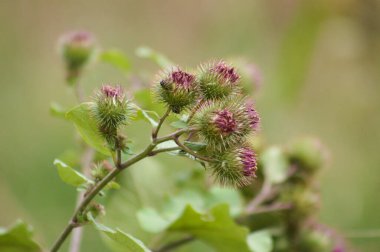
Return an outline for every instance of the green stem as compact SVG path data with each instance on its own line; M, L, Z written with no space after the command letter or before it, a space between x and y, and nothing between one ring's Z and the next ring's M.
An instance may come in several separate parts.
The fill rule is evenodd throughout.
M173 147L169 148L165 148L151 151L150 155L153 156L160 153L165 152L173 151L177 150L181 150L181 148L177 147Z
M153 128L152 137L152 138L154 141L157 137L159 131L162 125L165 120L169 115L171 111L171 110L172 109L168 108L164 115L161 117L158 123L157 128L156 126L154 130Z
M205 157L204 157L193 151L179 141L178 137L174 138L174 140L179 147L186 152L195 157L201 160L208 162L212 162L213 160L209 158Z
M150 156L154 148L160 143L171 140L187 132L191 131L191 129L182 129L162 138L158 138L154 139L152 143L147 146L145 150L123 163L119 162L119 156L115 164L116 168L113 170L90 190L85 196L75 211L71 219L70 223L66 226L64 230L53 245L51 252L56 252L61 246L73 229L78 226L77 219L79 215L83 213L88 205L99 192L111 181L122 171L132 165L146 157ZM164 115L165 119L168 115Z

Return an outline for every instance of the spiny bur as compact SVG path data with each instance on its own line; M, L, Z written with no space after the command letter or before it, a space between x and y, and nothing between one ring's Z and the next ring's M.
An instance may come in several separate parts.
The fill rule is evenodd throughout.
M199 130L198 133L201 138L208 146L207 148L212 151L214 150L221 151L235 146L242 143L249 134L257 129L259 118L257 113L252 106L247 106L241 96L240 98L226 99L222 101L212 102L208 102L201 106L190 125Z
M257 165L256 154L252 148L247 145L249 144L243 144L242 146L232 150L220 153L217 152L212 155L215 161L210 162L210 168L215 180L222 185L228 186L239 187L244 186L249 184L256 175Z
M199 68L198 80L200 89L203 97L206 100L218 100L226 98L239 92L240 87L238 86L238 82L240 78L234 67L227 64L223 61L218 62L210 63L202 65Z
M95 101L95 105L93 109L93 114L98 124L98 128L100 132L105 138L109 144L112 149L118 147L117 139L119 139L118 135L118 131L119 127L127 124L130 118L134 115L134 111L122 88L119 86L114 87L109 85L104 85L96 94Z
M159 100L164 103L170 108L173 113L179 113L190 106L190 105L194 104L198 96L198 86L196 78L193 74L185 72L179 68L175 68L170 71L163 72L161 73L158 81L156 82L154 91Z

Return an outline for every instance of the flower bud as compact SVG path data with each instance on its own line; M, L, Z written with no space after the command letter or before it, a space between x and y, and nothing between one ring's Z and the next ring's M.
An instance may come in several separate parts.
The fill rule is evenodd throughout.
M191 122L192 126L197 129L200 136L208 146L208 149L220 151L235 146L244 142L244 138L250 133L254 131L252 126L256 127L257 113L253 118L253 112L247 108L242 99L228 99L224 101L214 102L208 102L201 107Z
M295 185L290 185L282 189L281 196L282 200L291 204L292 208L287 212L287 217L288 221L292 223L293 226L296 223L301 223L312 216L318 209L320 205L320 198L318 193L315 189L306 187L302 185L293 186Z
M200 89L204 98L207 100L215 100L222 99L237 93L238 89L237 83L240 77L232 66L227 65L224 61L220 61L218 62L200 66L199 83Z
M77 78L85 64L88 62L95 49L95 42L94 38L91 33L81 31L77 32L73 32L63 35L61 39L61 53L66 65L67 71L67 79L71 84Z
M91 171L91 174L95 181L99 181L103 179L104 177L108 175L108 174L112 169L113 168L109 166L104 163L100 163L95 165L94 166Z
M104 216L106 214L104 206L98 203L94 203L96 202L92 203L91 204L88 208L87 211L89 214L90 212L93 217L93 218L97 218L99 216Z
M259 91L262 86L263 82L263 77L262 72L258 65L245 58L236 58L231 60L231 61L237 69L239 69L240 78L239 82L241 87L244 94L253 94L255 95Z
M316 230L304 230L301 234L299 238L297 249L300 251L317 252L329 251L333 251L333 246L329 236L322 232L320 232Z
M253 103L249 102L247 103L246 104L246 112L248 116L250 125L253 130L257 130L259 129L260 119L258 112L255 109L253 105Z
M158 99L164 103L175 113L180 113L184 109L195 103L198 96L198 85L195 76L180 69L177 68L171 71L161 74L160 80L156 86L155 92Z
M94 106L93 113L98 123L98 127L100 132L106 139L112 148L114 148L116 143L117 137L117 131L120 126L126 125L128 121L133 115L133 110L124 92L120 86L112 87L114 86L105 85L97 92Z
M305 138L299 139L291 143L288 148L289 155L290 161L298 165L300 169L306 172L313 173L319 169L323 164L326 159L326 152L324 148L319 139L308 137L310 138Z
M252 148L250 148L247 144L243 144L243 147L241 147L221 153L214 153L212 156L215 161L210 163L210 168L212 169L212 173L216 181L222 185L231 186L237 186L239 187L247 185L256 177L257 164L256 155Z

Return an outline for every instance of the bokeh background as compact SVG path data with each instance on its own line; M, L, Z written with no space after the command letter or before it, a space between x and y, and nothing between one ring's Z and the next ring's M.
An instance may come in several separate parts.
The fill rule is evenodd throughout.
M134 55L138 46L147 45L165 54L180 65L194 67L205 60L243 56L253 62L262 70L262 84L257 97L257 105L262 117L262 133L266 142L282 144L299 135L317 135L330 150L330 160L321 177L322 204L319 219L351 237L350 241L361 251L380 251L380 238L360 238L365 230L380 230L380 154L380 2L376 0L323 0L313 1L291 0L251 0L135 1L117 0L103 1L67 0L63 1L29 0L0 0L0 226L8 226L20 217L34 226L37 238L43 245L50 245L64 226L72 211L76 192L61 182L52 163L53 159L76 143L71 125L49 115L49 105L53 100L68 106L75 103L72 91L65 85L63 67L57 52L56 42L60 34L69 30L84 29L95 33L102 48L120 48L130 57L135 71L152 76L159 68L153 64ZM87 71L83 84L88 92L103 83L117 83L128 84L124 74L105 65L98 65ZM84 244L88 251L108 251L91 228L86 228ZM120 219L119 223L127 225L128 220Z

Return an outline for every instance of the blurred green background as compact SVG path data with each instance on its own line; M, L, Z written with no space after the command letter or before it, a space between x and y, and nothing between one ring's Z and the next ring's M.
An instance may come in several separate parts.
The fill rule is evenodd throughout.
M320 216L322 221L349 235L356 231L380 229L380 157L379 153L380 131L380 0L321 0L317 1L285 0L255 0L131 1L93 1L75 0L55 1L1 0L0 8L0 226L8 226L20 217L34 226L38 240L46 246L51 244L68 220L75 203L75 191L61 182L52 163L53 159L75 144L72 125L49 115L49 105L53 100L68 106L73 105L75 101L72 91L65 85L63 67L57 52L57 39L63 32L79 29L89 30L95 34L100 45L105 48L118 47L131 57L135 71L153 77L159 67L135 56L135 49L142 45L147 45L165 54L180 65L192 67L209 59L228 58L242 56L253 62L261 69L263 78L261 89L256 96L258 109L262 117L262 132L267 143L285 143L295 136L317 135L330 150L330 160L321 177L322 204ZM123 74L105 65L97 65L87 72L82 82L89 92L104 83L120 83L127 86L128 82ZM86 228L84 251L107 251L92 228ZM380 238L357 238L349 240L362 251L380 251ZM128 226L128 220L122 219L117 221L121 227ZM140 133L148 132L149 128L142 128Z

